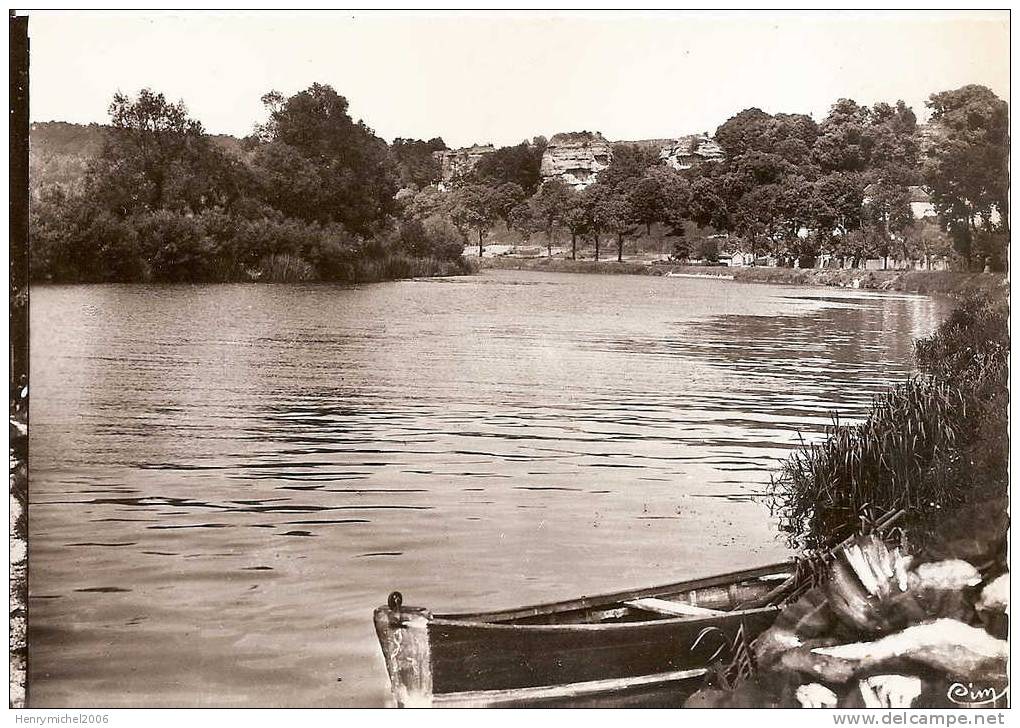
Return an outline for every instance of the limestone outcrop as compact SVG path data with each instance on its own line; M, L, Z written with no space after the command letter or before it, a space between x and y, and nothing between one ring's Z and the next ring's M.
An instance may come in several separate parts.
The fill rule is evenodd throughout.
M458 149L437 151L433 153L433 158L440 164L441 178L439 185L441 189L448 188L454 180L471 172L480 160L487 155L492 153L496 150L492 144L486 145L476 145Z
M680 170L689 169L702 163L710 161L721 161L725 156L721 147L710 137L706 134L680 137L667 146L663 146L660 152L660 159L665 163L675 169Z
M581 131L555 134L549 141L541 160L541 173L543 180L558 178L577 189L581 189L593 183L598 173L609 166L612 158L612 145L598 132Z
M689 135L678 138L609 142L598 132L581 131L555 134L550 140L542 159L541 172L543 180L558 178L577 189L583 189L594 182L598 174L612 162L614 144L625 144L645 147L658 153L660 161L678 170L686 170L705 162L722 160L725 156L722 148L707 134Z

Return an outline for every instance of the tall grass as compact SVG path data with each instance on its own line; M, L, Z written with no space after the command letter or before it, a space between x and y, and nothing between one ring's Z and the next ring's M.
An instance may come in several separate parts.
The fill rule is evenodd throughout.
M1008 309L1005 301L982 298L964 302L933 335L916 343L916 356L921 374L877 397L865 422L847 426L835 420L820 443L805 444L792 454L773 478L768 492L770 506L791 546L812 552L828 548L889 510L905 509L904 530L919 543L930 539L956 507L969 501L1005 495L1008 477Z
M355 260L342 280L346 282L374 282L407 278L464 275L474 272L471 262L464 258L452 259L444 259L433 257L414 257L403 254L391 254L378 258Z
M261 280L268 282L280 283L301 282L314 280L316 276L314 267L303 259L294 255L286 254L268 255L260 261Z

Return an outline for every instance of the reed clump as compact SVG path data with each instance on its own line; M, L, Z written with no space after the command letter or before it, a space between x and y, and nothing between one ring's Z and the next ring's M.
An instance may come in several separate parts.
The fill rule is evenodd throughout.
M1005 497L1008 480L1008 306L1005 297L979 297L966 300L931 336L916 342L918 375L877 397L866 420L849 426L834 419L823 442L804 444L790 456L772 480L768 492L769 504L791 546L808 552L827 550L884 514L902 508L906 513L900 524L906 536L921 546L937 537L947 517L961 504Z

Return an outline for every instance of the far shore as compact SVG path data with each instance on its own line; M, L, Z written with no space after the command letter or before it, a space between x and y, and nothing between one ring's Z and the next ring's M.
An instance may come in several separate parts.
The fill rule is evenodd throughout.
M1007 275L1002 273L980 273L949 271L909 270L816 269L755 266L734 267L720 266L700 266L630 261L618 262L614 260L571 260L566 258L497 256L471 259L480 269L521 270L568 273L606 274L713 277L734 281L786 285L810 285L929 294L964 296L972 293L997 289L1008 283Z

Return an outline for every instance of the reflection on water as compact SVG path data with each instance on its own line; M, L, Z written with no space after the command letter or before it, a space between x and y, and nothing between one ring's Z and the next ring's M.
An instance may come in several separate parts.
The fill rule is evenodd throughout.
M35 706L218 705L384 705L389 693L371 624L371 611L396 587L408 601L442 610L495 608L657 583L775 560L785 555L759 496L771 470L800 436L817 436L836 407L843 417L860 416L875 393L910 372L912 339L934 328L945 307L930 298L649 277L558 275L506 271L459 279L397 282L363 287L234 285L191 287L102 286L37 288L32 292L32 460L30 517L31 701Z

